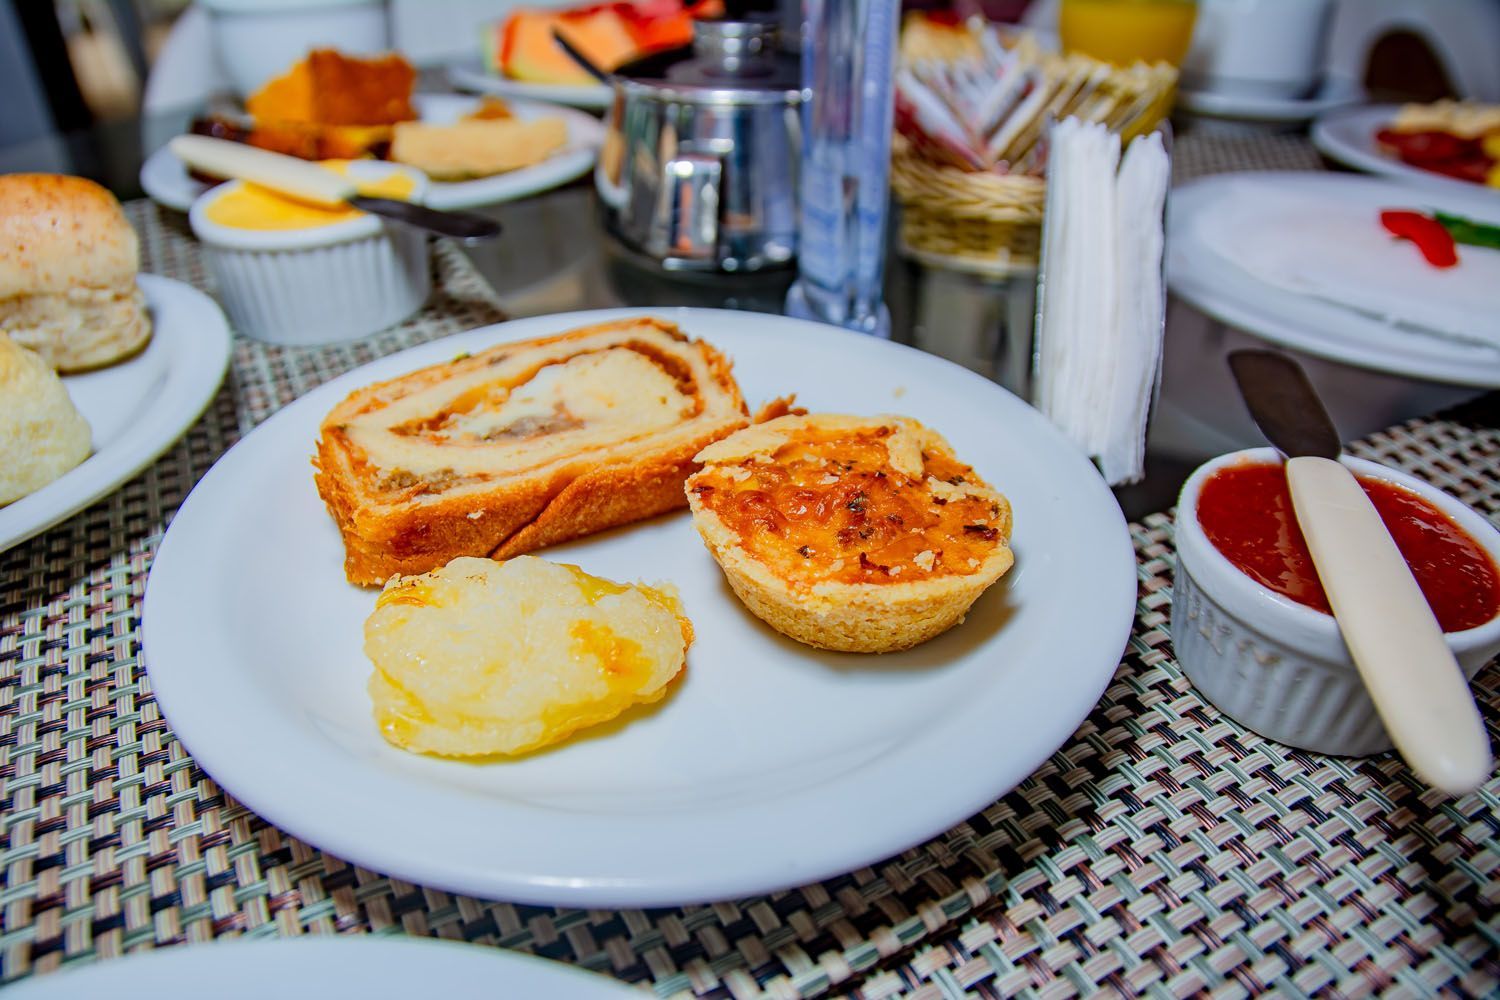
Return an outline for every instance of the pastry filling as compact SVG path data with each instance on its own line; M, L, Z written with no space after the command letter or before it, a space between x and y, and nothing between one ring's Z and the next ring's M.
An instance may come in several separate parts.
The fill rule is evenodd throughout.
M543 361L498 349L457 362L451 377L404 386L408 390L393 398L375 392L370 404L330 433L345 435L359 459L360 472L381 492L431 494L483 483L496 474L509 476L556 463L603 461L613 449L689 431L706 410L696 371L651 343L629 341L569 352Z
M856 433L844 431L812 434L736 465L717 465L705 470L692 488L701 502L737 534L748 553L793 584L905 582L972 574L1009 537L1009 506L991 495L977 496L966 487L983 487L970 467L939 453L923 453L924 476L915 479L891 467L885 441L892 429L884 427Z

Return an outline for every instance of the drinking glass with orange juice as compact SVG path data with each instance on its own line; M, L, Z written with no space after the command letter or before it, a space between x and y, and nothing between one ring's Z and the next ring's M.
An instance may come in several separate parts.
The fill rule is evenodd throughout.
M1149 62L1163 60L1175 66L1181 63L1191 43L1197 11L1196 0L1061 0L1059 15L1060 40L1065 51L1077 52L1120 65L1129 65L1139 60Z

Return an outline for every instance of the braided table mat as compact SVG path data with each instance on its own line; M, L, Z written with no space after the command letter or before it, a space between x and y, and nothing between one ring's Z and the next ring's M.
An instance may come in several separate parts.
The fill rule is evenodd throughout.
M207 414L166 457L114 494L55 529L0 556L0 981L145 949L235 935L362 933L432 935L533 952L633 981L663 996L910 997L1135 995L1243 997L1273 986L1287 995L1480 995L1500 989L1500 778L1457 802L1427 792L1393 756L1347 761L1289 749L1246 732L1200 700L1177 668L1168 638L1173 562L1171 517L1158 514L1133 527L1140 577L1137 625L1107 694L1069 742L1021 786L963 824L883 864L768 897L654 911L558 910L468 898L387 878L345 863L264 823L200 772L159 715L139 655L140 602L152 556L176 507L222 451L276 408L327 378L379 354L499 318L492 297L459 254L442 250L436 264L441 292L416 319L357 346L288 350L237 340L230 377ZM1414 471L1500 520L1500 405L1491 397L1487 426L1465 417L1414 422L1361 442L1354 453ZM151 271L206 285L191 239L144 203L129 205ZM1500 717L1500 670L1491 664L1474 685L1493 732Z

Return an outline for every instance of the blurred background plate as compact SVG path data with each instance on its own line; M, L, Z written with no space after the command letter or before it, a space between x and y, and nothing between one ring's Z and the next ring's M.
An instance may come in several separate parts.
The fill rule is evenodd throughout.
M1285 347L1362 368L1453 385L1500 388L1500 349L1395 326L1367 313L1266 283L1235 263L1221 248L1237 235L1222 224L1261 196L1284 188L1334 200L1350 198L1389 208L1438 209L1493 222L1500 211L1500 202L1463 184L1454 193L1406 186L1391 181L1337 174L1264 172L1202 178L1177 187L1172 192L1167 249L1167 273L1170 292L1217 320ZM1373 236L1384 234L1373 216L1379 210L1371 207ZM1500 252L1461 246L1460 251L1489 254ZM1413 267L1428 268L1412 250ZM1300 232L1298 239L1318 239L1318 233Z
M58 523L107 494L153 462L195 423L223 381L231 349L231 336L224 314L212 299L184 283L144 273L137 279L146 297L154 332L145 349L134 357L99 370L62 377L70 397L91 426L94 450L82 464L40 489L0 508L0 551L18 543Z
M1483 197L1500 195L1500 191L1481 184L1468 182L1412 166L1381 150L1376 143L1375 135L1393 121L1401 108L1398 104L1382 104L1331 112L1318 118L1311 130L1312 141L1321 153L1351 168L1442 191L1462 192Z
M496 947L398 935L343 935L255 940L244 939L176 946L95 961L87 965L35 976L7 988L6 997L15 1000L64 1000L68 998L108 996L117 1000L190 1000L210 996L224 1000L261 1000L268 997L409 997L440 996L450 1000L488 1000L499 997L567 997L579 1000L615 1000L642 995L622 983L557 962Z
M613 89L605 84L573 85L534 83L512 79L471 66L458 65L447 69L449 81L455 88L484 94L552 102L590 110L603 110L609 107L613 97Z
M508 102L516 116L525 120L549 117L562 117L568 125L568 144L542 162L529 167L468 181L431 183L426 203L437 209L461 209L511 201L565 184L586 173L592 167L604 135L602 123L588 114L554 104L517 100ZM185 166L164 146L147 158L140 170L140 184L149 196L159 204L185 213L207 186L192 177ZM478 106L478 98L449 94L418 94L412 99L423 121L449 124Z

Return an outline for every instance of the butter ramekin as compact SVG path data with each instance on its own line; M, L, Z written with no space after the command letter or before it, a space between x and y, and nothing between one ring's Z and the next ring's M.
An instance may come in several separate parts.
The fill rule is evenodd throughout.
M1392 744L1363 685L1334 618L1270 590L1240 571L1210 542L1197 519L1198 498L1205 481L1221 468L1240 463L1268 463L1282 461L1275 449L1265 448L1228 453L1199 467L1186 482L1179 497L1176 524L1177 563L1170 629L1180 666L1202 696L1245 727L1290 746L1337 755L1367 755L1390 749ZM1484 517L1446 493L1404 473L1346 455L1340 460L1358 476L1383 480L1410 490L1452 519L1500 566L1500 534ZM1499 615L1480 626L1444 635L1466 677L1470 679L1500 651Z
M249 230L221 225L206 217L209 206L244 182L234 181L211 189L196 199L189 212L190 227L203 245L206 264L217 285L218 297L235 328L250 337L272 343L292 345L322 344L364 337L403 320L422 306L430 291L429 244L426 232L367 214L329 225L285 230ZM357 160L348 167L355 178L374 180L399 172L411 177L415 185L410 200L420 202L426 195L428 180L422 173L397 164Z

